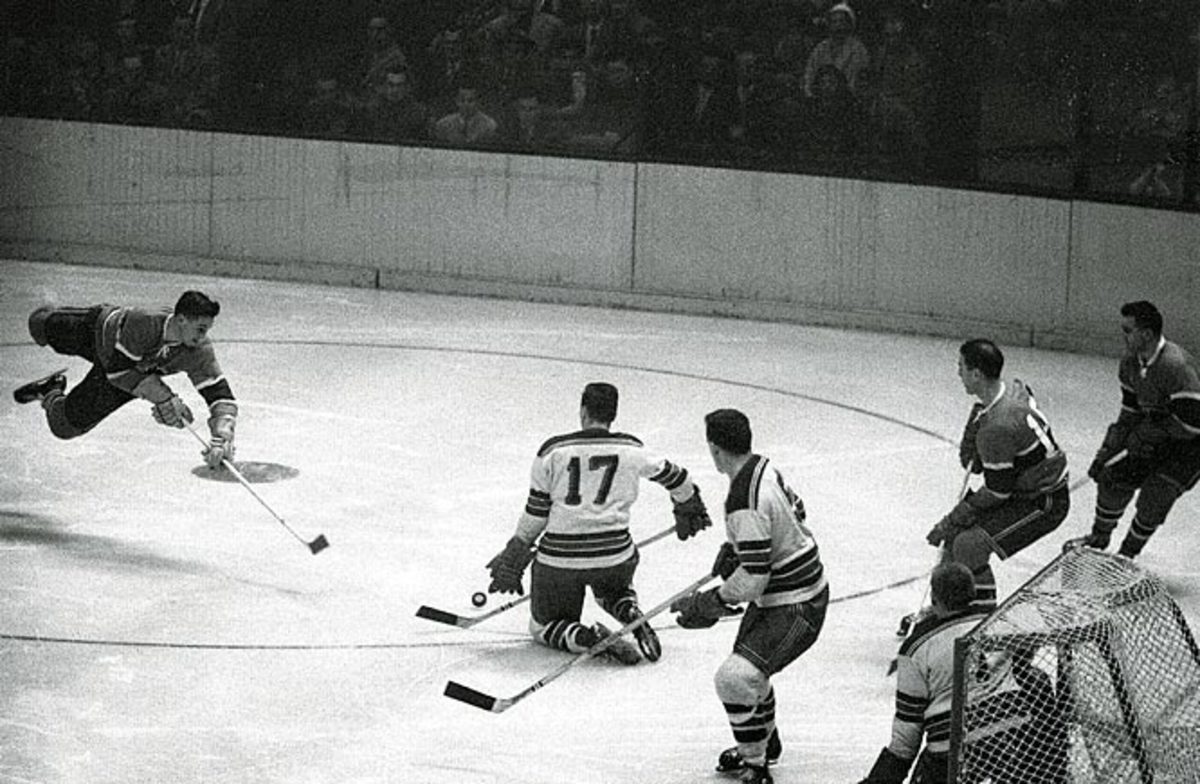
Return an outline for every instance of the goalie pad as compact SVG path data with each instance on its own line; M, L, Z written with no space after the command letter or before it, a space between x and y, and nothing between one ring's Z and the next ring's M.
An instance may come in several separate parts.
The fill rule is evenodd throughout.
M884 746L868 774L859 784L903 784L909 770L913 764L913 760L907 760L895 754L888 748Z

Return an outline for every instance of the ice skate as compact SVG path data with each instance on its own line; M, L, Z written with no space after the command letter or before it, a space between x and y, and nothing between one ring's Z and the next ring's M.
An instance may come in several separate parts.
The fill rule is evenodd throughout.
M633 630L633 635L643 656L650 662L656 662L661 656L662 648L657 634L647 621ZM641 610L634 609L623 623L627 624L642 617Z
M25 384L14 390L13 397L18 404L25 404L43 399L53 392L61 392L66 389L65 367L42 378Z
M716 770L723 773L739 772L751 767L746 764L736 745L721 752L718 759ZM782 745L777 730L773 730L768 740L766 752L766 765L772 765L777 763L782 753Z
M738 779L741 784L773 784L773 779L767 766L746 766L742 771Z
M1075 538L1067 540L1062 547L1064 552L1082 547L1086 547L1103 551L1110 545L1110 535L1093 531L1085 536Z
M637 646L627 640L619 638L612 642L597 655L625 665L636 665L641 659ZM592 628L597 643L614 635L608 628L597 622Z

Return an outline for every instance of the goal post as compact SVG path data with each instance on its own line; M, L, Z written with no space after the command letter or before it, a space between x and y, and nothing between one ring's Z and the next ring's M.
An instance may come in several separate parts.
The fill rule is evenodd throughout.
M1030 579L967 634L956 640L950 737L949 781L961 784L1170 784L1200 781L1200 653L1183 614L1160 581L1129 559L1086 548L1067 550Z

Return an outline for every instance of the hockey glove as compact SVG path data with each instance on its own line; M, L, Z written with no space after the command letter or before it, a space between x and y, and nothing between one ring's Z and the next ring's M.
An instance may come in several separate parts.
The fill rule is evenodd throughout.
M210 444L202 453L208 466L213 469L220 467L224 459L232 462L235 454L234 442L237 408L235 404L221 401L214 404L211 409L212 416L208 420L211 435Z
M959 445L960 463L964 469L970 467L971 473L980 473L982 469L982 464L979 458L976 443L976 438L980 425L979 416L983 409L982 403L976 403L972 408Z
M724 579L728 579L741 564L734 545L730 542L725 542L719 550L713 565L711 575Z
M189 407L176 395L172 396L154 404L153 418L160 424L181 429L195 420Z
M1142 460L1153 460L1160 447L1170 442L1171 437L1166 418L1157 421L1151 420L1145 420L1133 429L1126 440L1125 447L1130 457Z
M700 494L700 486L694 486L694 492L686 501L674 504L673 513L675 520L675 530L679 540L686 540L705 528L709 527L712 523Z
M1105 437L1092 462L1089 467L1087 474L1094 481L1099 482L1108 461L1124 447L1131 431L1127 423L1115 422L1107 428Z
M691 594L677 600L670 605L670 610L679 613L676 619L678 625L686 629L699 629L712 627L721 617L739 614L740 609L726 604L720 597L718 587L707 591Z
M867 777L859 784L903 784L912 765L914 760L906 760L893 753L889 748L884 746Z
M534 556L535 551L526 543L518 537L514 536L507 543L505 548L486 565L491 574L491 582L488 589L489 593L512 593L523 595L522 577L525 569Z
M958 504L931 529L927 537L927 542L934 546L938 546L954 537L960 531L974 525L975 511L965 500Z

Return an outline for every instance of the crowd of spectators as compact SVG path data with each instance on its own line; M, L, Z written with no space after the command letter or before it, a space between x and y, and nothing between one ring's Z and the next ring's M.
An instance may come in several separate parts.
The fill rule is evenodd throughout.
M107 0L87 4L87 15L65 0L0 0L19 22L9 28L3 51L0 114L375 142L484 147L783 167L822 164L916 176L936 174L967 180L979 117L976 105L986 61L987 28L938 11L957 0L536 0ZM1061 0L966 4L995 14L1053 12ZM1153 170L1153 161L1135 187L1146 194L1174 187ZM1160 145L1180 145L1148 108L1141 115Z

